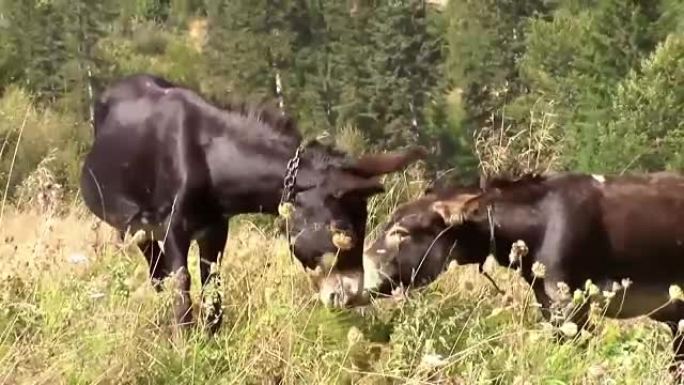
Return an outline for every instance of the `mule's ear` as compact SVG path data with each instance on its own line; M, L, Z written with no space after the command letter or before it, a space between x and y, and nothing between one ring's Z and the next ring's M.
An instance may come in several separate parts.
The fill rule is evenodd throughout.
M478 211L480 204L477 194L459 194L452 198L436 201L431 206L431 210L441 216L445 223L449 225L453 225L460 224L469 219L472 215Z
M378 176L402 170L412 163L427 157L428 153L427 149L421 146L414 146L407 149L388 153L378 154L371 154L363 155L347 167L351 171L359 175L367 177Z
M340 198L346 195L355 194L361 196L367 197L384 192L384 187L378 177L364 178L347 174L338 175L336 182L336 187L333 194L336 198Z

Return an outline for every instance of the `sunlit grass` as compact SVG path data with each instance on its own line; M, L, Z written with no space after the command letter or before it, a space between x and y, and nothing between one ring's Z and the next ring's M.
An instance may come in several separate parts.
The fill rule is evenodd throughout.
M667 330L650 322L603 322L592 337L557 344L532 306L523 314L529 290L514 273L496 267L494 277L508 294L498 296L474 267L457 267L447 272L433 285L412 295L409 300L383 300L371 308L345 312L327 310L318 304L298 263L290 258L284 239L258 229L248 218L234 223L223 265L226 316L223 329L212 339L197 331L174 339L169 327L168 295L155 293L147 282L145 261L131 245L119 246L109 228L99 225L78 205L62 218L27 212L7 212L0 240L1 286L0 295L0 384L352 384L659 384L669 378L665 368L671 355ZM197 249L192 247L193 298L196 311L199 293L196 278Z

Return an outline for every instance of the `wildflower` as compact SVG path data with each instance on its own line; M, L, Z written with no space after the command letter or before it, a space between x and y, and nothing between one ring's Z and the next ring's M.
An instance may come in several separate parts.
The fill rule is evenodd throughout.
M617 282L613 282L612 286L612 290L613 294L617 293L618 291L622 289L622 285L621 284Z
M279 215L286 219L292 218L291 217L295 210L295 208L293 204L289 202L284 202L279 205L278 210Z
M679 285L670 285L669 290L669 296L671 301L684 301L684 293Z
M523 240L519 240L512 244L511 250L509 256L509 260L511 264L518 263L523 257L527 255L529 250Z
M582 290L576 289L573 294L573 303L578 304L580 304L584 302L585 300L584 292Z
M422 360L421 359L423 365L434 368L446 365L447 364L447 360L446 360L439 354L433 353L429 353L431 354L427 354L423 355Z
M616 293L613 291L603 291L602 293L605 299L606 298L608 300L612 299L615 295Z
M570 288L565 282L559 281L561 282L557 282L557 286L558 292L562 299L566 299L569 298L570 292Z
M585 289L591 297L598 295L600 292L599 288L593 283L591 279L588 279L585 283Z
M425 341L424 349L423 347L424 353L422 359L422 364L428 367L432 367L433 368L445 365L446 361L440 354L436 353L436 350L434 346L434 339L429 339Z
M353 326L351 326L347 334L347 340L349 344L350 345L354 345L362 341L364 338L363 332L358 329L357 327Z
M532 271L533 275L537 278L544 278L545 276L546 270L545 266L541 263L539 262L535 262L532 266Z
M348 250L352 248L353 246L352 237L342 232L335 232L332 237L332 241L335 246L336 247L341 250Z
M632 283L632 280L628 278L625 278L621 280L621 286L626 289L630 287Z
M565 322L560 328L560 331L565 335L568 337L574 337L578 332L578 327L575 323L571 322L567 321L569 322Z
M405 290L402 286L397 287L391 291L391 297L395 300L399 301L403 300L407 298L407 294Z
M75 253L70 255L69 254L68 261L71 263L77 265L83 264L87 262L88 262L88 257L85 255L81 253Z

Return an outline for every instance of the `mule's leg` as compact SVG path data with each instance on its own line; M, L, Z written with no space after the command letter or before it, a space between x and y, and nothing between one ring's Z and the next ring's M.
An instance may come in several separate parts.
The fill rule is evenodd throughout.
M145 239L136 243L137 246L147 261L149 268L149 275L152 285L158 293L162 289L161 284L162 279L169 275L170 272L166 266L163 252L157 241L154 241L150 239ZM126 231L118 231L118 236L119 240L123 245L126 235Z
M153 286L157 291L161 291L161 280L171 273L166 265L166 259L164 253L159 245L158 241L148 240L144 240L137 244L147 261L149 268L149 275Z
M190 293L190 276L187 264L188 253L191 240L190 234L178 224L171 226L166 238L163 243L164 256L162 260L168 272L175 275L174 300L174 308L175 320L178 325L185 326L189 326L192 321L192 313Z
M551 309L552 301L550 297L546 294L545 287L543 279L538 279L533 282L532 287L536 301L540 304L540 310L543 318L547 322L551 320Z
M197 241L200 253L200 272L202 287L202 309L205 314L206 326L211 333L216 332L220 327L223 317L221 294L222 296L219 273L220 259L226 245L228 228L228 222L224 220L216 223L209 228ZM213 263L217 264L217 270L213 275L210 270ZM213 287L206 291L210 283L213 283Z

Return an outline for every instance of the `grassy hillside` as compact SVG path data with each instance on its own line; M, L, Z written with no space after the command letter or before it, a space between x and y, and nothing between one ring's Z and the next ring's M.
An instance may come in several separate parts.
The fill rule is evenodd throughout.
M227 317L222 330L213 340L193 331L182 338L173 338L167 328L169 296L155 294L146 277L147 265L132 245L119 245L108 227L97 222L77 203L63 203L63 215L38 210L38 205L20 210L5 208L0 229L0 384L517 384L659 384L666 380L670 351L668 331L649 321L636 320L627 322L601 321L591 338L583 333L570 342L557 345L538 315L529 289L515 274L496 267L493 276L508 295L498 295L473 266L454 266L433 285L404 299L381 300L372 307L339 313L320 307L299 264L289 256L284 239L273 235L260 221L245 217L232 223L229 245L222 269ZM410 190L405 179L374 203L375 211L387 211L393 203L380 201ZM194 299L197 303L197 248L192 246Z

